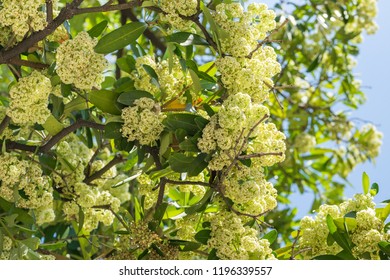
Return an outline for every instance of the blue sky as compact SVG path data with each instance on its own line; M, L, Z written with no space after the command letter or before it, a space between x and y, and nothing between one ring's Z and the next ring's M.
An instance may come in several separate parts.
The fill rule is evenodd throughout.
M390 80L390 1L382 0L378 0L378 13L376 21L379 26L379 30L376 34L368 36L364 36L364 41L360 46L360 53L357 59L358 64L354 71L361 81L368 100L361 108L351 114L351 117L360 119L371 122L377 126L379 130L383 132L384 136L380 154L376 161L358 165L353 171L348 178L352 186L347 187L345 193L347 198L352 197L354 194L362 191L361 183L364 170L369 176L372 182L378 183L380 190L375 199L376 204L390 198L390 165L388 165L390 157L390 100L389 96ZM294 194L291 198L292 202L298 209L298 216L304 216L311 207L312 195L309 193L303 196L299 194ZM280 2L275 0L261 0L259 1L249 1L265 3L271 8L274 4ZM291 1L298 3L303 1Z

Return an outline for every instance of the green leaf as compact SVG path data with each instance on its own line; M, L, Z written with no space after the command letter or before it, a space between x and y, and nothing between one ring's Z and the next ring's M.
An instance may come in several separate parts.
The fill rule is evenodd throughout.
M90 36L93 37L97 37L101 35L106 28L109 21L105 20L92 27L89 31L87 31Z
M164 202L157 208L154 214L153 219L148 225L150 230L154 231L157 229L161 222L163 218L168 205L168 203Z
M166 36L166 42L172 42L180 44L181 46L200 45L208 46L209 45L207 41L202 37L196 34L191 33L187 32L178 32L171 35Z
M130 74L132 71L136 69L135 66L135 59L131 56L127 56L117 59L116 63L121 70Z
M196 242L187 241L181 240L169 240L169 243L172 245L176 246L180 246L180 251L192 251L197 249L202 245Z
M49 175L52 173L56 166L57 160L53 155L49 154L43 154L39 156L39 161L42 167L42 170L45 175Z
M208 166L208 162L205 161L208 156L208 154L202 153L197 156L198 157L187 156L181 153L176 153L171 155L169 159L169 163L172 169L173 170L180 173L186 173L190 176L195 176L199 174L201 172Z
M322 54L318 54L317 56L312 62L309 66L307 70L307 72L311 72L316 69L319 65L320 64L320 60L322 60L321 55Z
M192 138L190 139L186 139L179 144L179 148L183 151L192 152L198 152L200 151L198 147L197 148L197 144Z
M195 239L195 240L202 244L207 245L207 243L209 239L211 236L211 230L202 230L197 233L196 232Z
M21 240L20 242L27 246L29 249L33 250L37 250L40 243L40 239L36 237L32 237L24 240Z
M49 134L53 136L57 134L61 131L62 131L64 127L62 123L61 123L52 115L50 115L46 121L42 126L49 132Z
M84 110L88 108L88 102L86 102L86 100L80 96L77 97L77 98L71 101L65 105L64 110L64 116L68 116L69 115L73 112L75 111L79 111Z
M340 257L335 255L319 255L321 256L317 256L312 259L314 260L342 260L344 259Z
M373 196L377 195L379 192L379 185L377 183L373 183L371 186L370 190L370 194Z
M381 212L381 217L382 221L385 221L389 215L390 213L390 203L388 203L383 209Z
M115 115L120 115L121 111L118 106L117 100L120 95L121 94L112 91L106 90L92 90L88 95L89 101L102 111L105 112Z
M95 52L103 54L107 54L123 48L130 44L135 43L136 39L146 30L147 24L140 22L132 22L122 26L106 35L101 38L95 47Z
M120 103L125 105L132 106L135 100L139 99L143 97L154 99L153 95L148 92L144 91L137 90L133 90L131 91L125 92L121 94L120 95L117 100Z
M363 172L362 179L362 185L364 194L367 194L369 190L370 181L369 177L366 172Z
M197 94L201 92L202 88L200 82L200 80L197 74L191 69L189 69L189 72L191 76L193 83L192 88L193 86L194 93Z
M263 236L262 239L267 239L271 245L272 244L276 241L276 240L278 236L278 232L274 229L272 230Z
M123 123L114 122L110 122L105 125L104 133L106 138L111 139L118 139L122 138L122 134L121 130L123 125Z
M354 259L350 246L349 237L347 233L343 233L339 231L332 217L328 214L326 218L326 220L329 231L333 238L337 243L339 245L346 251L346 254L349 254L349 259Z
M211 197L214 192L214 190L210 188L204 195L202 199L198 202L190 207L185 209L186 214L189 215L198 212L204 211L206 208L209 202Z
M388 255L389 257L390 255L390 243L385 241L380 241L378 244L379 247L381 251Z
M181 129L185 130L188 134L192 136L199 132L200 130L196 123L195 124L195 119L199 117L198 115L186 113L172 113L174 114L169 114L163 121L163 123L168 129L172 131L176 131L177 129Z
M52 243L40 244L39 247L40 249L47 250L55 250L60 249L67 246L67 242L63 241L58 241L60 242Z
M151 172L150 171L149 178L153 180L154 180L158 179L162 177L165 177L169 175L174 173L174 171L168 166L167 168Z

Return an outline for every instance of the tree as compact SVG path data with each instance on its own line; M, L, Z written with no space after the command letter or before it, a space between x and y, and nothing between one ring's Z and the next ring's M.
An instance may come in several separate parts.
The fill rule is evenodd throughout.
M376 210L372 198L380 190L377 184L370 185L368 176L363 174L363 193L343 202L342 197L347 175L357 163L373 159L378 155L382 136L372 124L357 128L344 110L338 114L333 110L340 103L355 110L364 100L364 95L351 71L363 31L374 33L375 0L307 1L301 5L280 1L273 10L260 3L243 4L234 1L166 0L101 1L91 0L56 1L30 0L22 1L0 0L0 7L0 121L0 139L2 146L0 157L0 255L2 259L178 259L292 259L296 258L389 259L389 205ZM319 208L318 216L297 221L288 199L292 185L297 185L300 191L311 190L316 194L312 210Z

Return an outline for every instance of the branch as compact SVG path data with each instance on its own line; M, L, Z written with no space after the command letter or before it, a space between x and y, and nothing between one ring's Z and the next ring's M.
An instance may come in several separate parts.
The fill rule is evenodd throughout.
M284 154L281 152L258 152L260 153L256 153L247 155L241 155L236 158L240 159L248 159L260 157L265 156L281 156Z
M119 4L115 5L105 5L97 7L81 8L77 9L74 14L75 15L83 14L88 13L94 13L103 12L114 11L125 10L138 6L142 5L142 1L136 0L135 0L128 3Z
M88 127L100 130L104 130L105 125L92 122L84 120L79 120L68 127L65 128L51 138L47 143L42 146L33 146L11 141L6 142L6 150L20 150L32 152L45 153L49 152L51 148L55 145L62 139L69 134L78 129L82 127Z
M83 182L87 184L88 184L95 180L99 178L106 172L111 168L117 164L123 162L124 160L121 154L116 154L114 158L106 165L101 169L90 176L85 178Z
M9 59L9 64L11 64L19 66L26 66L31 68L38 69L42 70L48 68L50 65L42 63L29 61L27 60L23 60L17 57L16 57Z
M5 116L5 117L0 124L0 136L7 127L10 122L10 120L11 120L9 116Z
M271 36L276 33L288 23L289 21L287 18L281 25L270 32L263 41L259 42L255 49L250 52L248 56L247 54L247 58L251 59L253 55L260 47L266 43L273 42L270 39Z
M84 0L74 0L68 4L62 9L57 17L46 26L43 30L35 32L12 48L7 50L3 49L0 53L0 64L9 63L10 59L11 59L26 51L31 47L40 41L44 39L49 35L55 31L63 22L73 17L76 12L78 7Z
M167 48L165 44L161 41L162 40L148 28L143 33L157 49L161 50L162 53L165 53ZM122 13L132 21L135 22L139 22L139 20L135 14L133 13L131 9L130 9L122 11L124 12ZM119 0L119 2L123 1L124 0Z
M53 1L51 0L46 0L46 17L47 23L48 23L52 22L53 18Z
M178 185L199 185L209 187L211 187L211 184L209 183L198 181L177 181L169 179L165 179L166 183Z

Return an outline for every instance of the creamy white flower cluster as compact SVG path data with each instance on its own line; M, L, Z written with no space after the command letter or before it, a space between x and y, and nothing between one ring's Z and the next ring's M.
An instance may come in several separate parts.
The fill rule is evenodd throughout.
M351 20L346 24L346 32L354 32L359 31L366 30L367 34L374 34L378 30L378 26L374 20L377 14L377 0L358 0L357 3L356 16L353 16Z
M302 219L300 224L302 233L300 240L300 244L301 248L309 248L311 249L302 253L305 259L310 259L316 256L328 254L335 255L343 250L336 242L329 246L327 242L329 231L327 225L326 218L328 214L334 219L342 218L348 213L356 211L355 226L348 229L348 233L355 246L351 249L353 254L357 259L361 259L368 258L364 255L369 254L371 259L379 259L379 252L378 241L390 241L390 235L384 232L384 222L376 216L375 205L373 198L370 194L356 194L354 198L344 202L339 205L322 205L319 210L315 218L306 216Z
M188 73L185 73L182 69L178 59L175 55L173 59L171 69L168 60L163 60L157 63L151 56L147 55L148 56L143 56L136 59L136 70L131 75L134 81L134 85L136 89L146 91L154 95L158 100L162 102L176 98L183 103L185 103L186 99L183 95L185 91L192 82L191 77ZM143 66L144 65L151 67L155 72L158 78L158 83L154 82Z
M10 256L10 252L12 248L12 239L7 236L2 236L2 246L0 246L0 260L9 260ZM1 235L1 231L0 233Z
M166 22L170 24L172 28L177 30L184 31L191 29L192 22L185 19L182 17L187 17L193 15L197 13L197 9L198 1L196 0L178 0L174 1L168 0L153 0L154 4L161 8L164 13L160 13L160 19L162 22Z
M2 0L0 3L0 45L4 46L13 45L14 43L22 41L23 39L28 33L38 31L44 29L46 25L46 16L41 7L45 4L45 0L26 0L22 1L12 0ZM10 42L11 38L14 38L15 42Z
M271 249L269 241L265 239L259 239L258 232L254 229L243 225L245 222L241 220L241 218L232 212L221 209L218 213L210 217L211 229L211 236L208 242L209 247L217 249L216 255L221 259L227 259L236 260L240 259L244 260L253 259L259 260L270 259L275 259Z
M139 99L135 100L133 106L127 107L122 110L122 119L125 120L121 130L123 137L127 138L129 142L130 141L138 140L141 145L154 145L156 141L159 137L164 128L162 121L166 116L158 112L157 104L153 100L149 98L144 97Z
M301 133L295 137L293 146L298 152L303 153L309 152L316 144L316 139L314 136L307 133Z
M75 38L66 41L60 45L57 50L56 57L57 68L56 71L62 82L66 84L74 84L74 86L80 89L89 90L93 88L99 89L104 79L103 72L109 64L102 54L97 54L94 50L94 48L97 43L97 38L91 38L88 33L83 31L78 34Z
M89 232L98 227L100 221L105 225L111 225L115 217L112 212L118 211L121 203L129 200L130 196L128 189L129 185L127 183L113 189L112 186L119 183L125 179L124 176L117 176L116 167L113 167L102 175L100 178L93 181L93 185L88 185L83 182L85 178L85 168L93 154L92 151L81 142L76 135L72 134L59 143L57 147L58 162L56 168L56 172L52 174L54 180L61 193L73 199L62 204L62 209L66 220L70 221L79 219L79 211L83 211L84 215L83 231ZM92 164L89 175L91 175L105 166L108 162L108 158L105 160L95 160Z
M209 164L209 168L213 170L220 170L229 165L236 156L237 151L242 145L246 145L245 151L249 150L256 153L285 152L284 134L277 130L275 126L271 123L265 123L257 124L262 118L266 119L269 114L268 108L260 104L252 103L250 95L242 93L238 93L228 97L224 102L217 114L211 117L210 121L203 130L202 136L198 141L198 147L202 152L214 154ZM257 159L262 162L262 166L271 165L284 159L284 156L262 156ZM244 143L245 139L250 132L251 143Z
M0 166L3 166L0 170L0 196L6 200L14 203L18 207L29 209L33 210L37 225L53 221L55 218L55 214L53 208L53 198L51 182L50 178L42 174L42 171L38 163L26 160L20 160L15 156L7 153L0 155Z
M231 172L229 172L224 184L224 194L234 202L234 208L242 213L245 213L253 215L259 215L273 209L277 206L277 191L270 182L266 181L263 171L261 167L256 168L252 167L240 166L239 168L233 168Z
M34 71L28 76L20 79L11 89L9 94L11 101L8 109L7 110L7 114L15 124L24 125L32 125L36 123L41 124L45 123L50 114L48 107L48 97L51 91L52 86L49 78L38 72Z
M227 4L223 3L218 5L217 5L214 17L217 24L225 31L226 35L220 38L222 51L235 57L244 57L249 55L257 46L259 40L265 39L267 33L276 27L274 11L268 9L266 4L253 3L249 5L247 11L245 11L240 3L235 3Z
M363 135L368 135L368 137L364 137L364 138L368 138L363 141L363 143L359 143L364 149L364 150L367 154L368 157L373 158L377 157L379 154L382 143L383 133L377 130L375 126L371 124L365 124L362 128L361 126L360 133Z
M244 92L250 95L253 101L261 103L268 99L269 92L274 84L271 78L282 70L276 59L276 54L273 48L268 46L265 46L256 51L251 58L243 57L237 57L227 56L219 58L215 62L219 72L221 73L221 80L226 88L229 89L229 94L234 94L240 92Z

